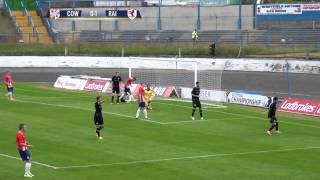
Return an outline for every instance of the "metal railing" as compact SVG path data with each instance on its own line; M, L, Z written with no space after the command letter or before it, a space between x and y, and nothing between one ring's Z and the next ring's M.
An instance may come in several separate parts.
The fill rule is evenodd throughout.
M230 5L249 4L253 4L256 2L253 0L230 1L228 0L107 0L109 1L103 0L39 0L42 6L42 7L51 8L53 7L58 8L66 8L89 7L143 7L151 7L158 6L156 7L175 6L185 6L194 7L200 5L201 7L224 6Z
M25 6L24 5L23 1L20 1L21 8L23 12L23 16L29 16L28 12Z
M159 45L204 46L208 47L210 44L215 43L217 47L221 47L250 48L279 48L294 49L299 48L320 49L320 30L279 30L277 31L273 30L261 30L257 31L220 31L198 32L198 40L194 41L191 37L191 32L183 31L146 32L144 31L120 32L60 32L56 34L59 43L66 44L97 44L106 45L104 44L113 45L133 45L137 44L148 45ZM35 26L33 37L39 37L43 36Z
M198 32L198 41L194 42L191 37L191 32L183 31L146 32L142 31L122 32L69 32L61 32L56 35L61 43L83 43L106 44L128 44L126 45L135 44L176 44L195 45L193 44L202 45L207 45L211 43L215 43L218 45L253 47L263 47L267 48L272 47L295 48L299 47L320 48L320 30L284 30L282 31L264 30L258 31L220 31Z
M53 29L51 23L48 18L44 17L44 13L42 8L41 7L38 0L37 2L36 0L36 10L38 14L39 15L40 15L42 21L46 28L47 28L49 35L53 40L53 42L57 43L58 41L56 34L53 31Z
M10 19L14 25L17 33L18 33L18 34L22 32L21 28L16 21L16 17L14 16L13 15L12 10L11 12L10 6L9 6L7 1L5 0L3 1L5 9L8 14L10 18Z
M4 6L6 10L10 17L12 17L12 12L6 0L4 0L3 4L4 2Z

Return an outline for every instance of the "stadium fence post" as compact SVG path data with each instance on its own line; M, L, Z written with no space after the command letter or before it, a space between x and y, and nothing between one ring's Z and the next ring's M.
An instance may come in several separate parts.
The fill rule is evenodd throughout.
M161 26L161 11L162 1L160 0L158 2L158 12L157 17L158 15L157 20L157 30L161 30L162 29Z
M181 58L181 48L179 48L178 55L179 58Z
M68 56L68 48L66 46L64 49L64 55L67 56Z
M286 72L287 80L288 92L288 96L290 99L291 95L291 81L289 69L290 65L288 61L286 61Z
M129 77L132 77L132 69L133 68L129 67Z
M201 16L200 18L201 14L200 16L201 12L200 14L201 9L200 5L200 1L198 2L197 13L197 24L196 29L199 30L200 30L201 19L200 21Z
M122 46L122 57L124 57L124 48Z
M120 21L116 20L114 22L114 29L115 31L119 31L119 22ZM117 2L119 1L114 1L116 2L115 9L116 10L118 10L118 6Z
M239 3L239 8L238 12L239 10L238 19L238 30L241 30L242 28L242 0L240 0Z
M198 66L197 68L198 65L196 61L194 64L194 86L195 86L198 79L198 71L197 73L198 70Z

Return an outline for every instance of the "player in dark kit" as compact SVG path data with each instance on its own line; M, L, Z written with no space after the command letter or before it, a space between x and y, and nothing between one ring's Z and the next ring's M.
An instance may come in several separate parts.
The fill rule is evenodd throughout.
M270 124L271 122L271 127L269 129L266 133L268 133L266 134L270 136L272 135L272 131L275 127L276 130L276 133L282 133L279 130L277 116L276 118L277 105L278 99L279 98L275 97L274 96L273 101L270 106L269 109L268 116Z
M201 104L199 96L200 96L200 89L199 82L196 82L196 87L194 87L191 93L192 97L192 103L193 107L192 114L192 120L195 120L194 115L195 112L197 107L199 108L199 109L201 120L203 120L203 116Z
M97 96L96 99L95 107L94 122L96 126L96 137L101 140L103 139L100 134L100 130L103 129L104 122L102 113L102 109L103 101L101 97L102 96Z
M112 93L111 103L115 102L114 101L114 96L117 95L117 103L119 103L120 93L120 84L122 80L121 75L120 77L119 72L116 72L115 76L112 77L112 91L113 95Z

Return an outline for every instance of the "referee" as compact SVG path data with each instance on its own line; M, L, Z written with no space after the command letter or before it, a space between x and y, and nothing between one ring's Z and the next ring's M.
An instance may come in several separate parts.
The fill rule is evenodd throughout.
M115 102L114 101L114 96L117 95L117 103L119 103L120 93L120 84L122 80L121 75L120 77L119 72L115 72L117 73L112 77L112 94L111 103Z

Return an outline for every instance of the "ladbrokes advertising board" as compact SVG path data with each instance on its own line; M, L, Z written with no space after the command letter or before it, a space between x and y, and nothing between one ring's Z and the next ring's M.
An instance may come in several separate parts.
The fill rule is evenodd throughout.
M320 116L320 102L304 100L292 99L288 98L290 99L285 99L282 103L279 108L280 111L307 115Z

